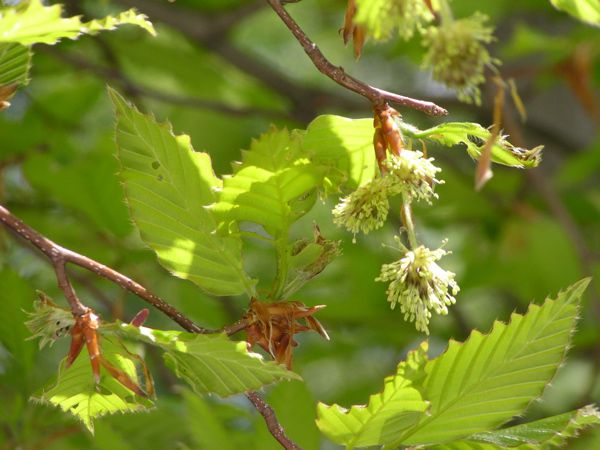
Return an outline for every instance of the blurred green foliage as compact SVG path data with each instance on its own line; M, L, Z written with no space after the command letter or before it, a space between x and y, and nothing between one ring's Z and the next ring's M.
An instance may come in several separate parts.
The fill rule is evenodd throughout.
M135 27L50 47L36 45L30 84L11 99L12 107L0 113L0 202L56 242L111 266L152 289L203 326L218 328L239 318L247 306L242 298L215 299L204 294L189 282L174 278L161 267L131 225L116 174L113 115L104 85L114 84L143 109L172 122L176 132L190 134L196 149L210 153L218 174L231 173L231 164L269 124L303 129L319 113L339 113L353 117L371 117L369 105L320 76L265 2L249 0L179 0L173 4L156 0L134 3L156 24L156 39ZM580 324L568 359L542 401L530 406L526 419L535 419L600 400L600 137L600 37L598 29L578 22L541 0L524 2L455 0L452 5L458 18L481 9L497 28L492 55L502 58L501 74L515 78L528 114L528 122L506 129L530 147L545 144L544 163L532 173L496 166L493 178L480 193L473 190L474 164L465 153L431 146L429 152L443 168L436 206L415 209L421 238L433 246L449 236L447 269L455 271L462 290L449 316L431 320L430 354L440 354L449 338L464 339L471 328L488 331L494 319L502 320L587 275L596 277L584 298ZM164 371L161 360L151 352L146 356L157 381L158 408L146 414L109 417L97 422L94 439L71 418L54 409L30 404L27 399L52 377L67 351L66 342L39 353L22 324L39 288L58 300L61 296L49 265L19 240L0 229L0 448L97 449L229 448L278 449L260 417L241 396L225 399L196 397ZM327 304L317 316L333 338L328 342L313 334L302 335L293 366L306 382L284 382L263 391L292 439L307 449L338 448L319 435L314 425L316 401L346 405L365 402L402 358L424 338L395 311L389 311L382 284L373 282L382 264L395 259L394 251L379 244L392 241L401 223L393 223L353 244L351 236L331 224L331 205L318 202L314 210L292 229L300 238L311 234L313 220L327 239L342 240L343 255L293 297L309 305ZM355 61L337 34L345 3L338 0L305 0L287 7L327 56L352 74L378 87L438 102L450 111L450 120L491 124L492 86L484 86L482 108L457 103L454 94L434 82L415 64L425 50L414 42L367 43L360 61ZM144 305L140 299L73 267L74 281L81 298L107 319L129 319ZM254 274L271 275L274 262L265 258L261 244L247 247L246 263ZM70 13L98 17L119 8L109 2L65 2ZM572 448L590 449L600 447L600 431L586 433ZM415 112L401 111L406 119L426 129L440 122ZM174 324L153 310L147 325L168 330Z

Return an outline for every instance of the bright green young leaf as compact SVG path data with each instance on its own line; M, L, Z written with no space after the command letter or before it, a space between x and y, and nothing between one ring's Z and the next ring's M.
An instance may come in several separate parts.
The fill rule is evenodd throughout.
M600 413L592 404L575 411L503 429L471 435L468 440L484 442L497 445L501 447L513 447L537 449L546 449L558 448L565 444L568 439L575 436L582 430L588 427L600 425Z
M70 368L66 368L63 359L55 385L33 397L31 400L60 408L62 411L70 413L82 422L90 432L94 432L94 419L109 414L145 411L153 405L152 401L137 396L127 388L122 385L102 367L100 383L96 385L87 353L84 349ZM107 339L102 339L102 355L115 367L126 373L133 381L138 380L135 359L129 356L125 350Z
M232 236L220 237L215 234L216 223L211 213L204 206L214 202L214 189L220 187L220 180L214 175L209 154L194 152L188 135L174 136L169 123L158 123L154 118L141 113L111 88L110 94L116 110L117 122L116 137L121 170L120 174L132 217L137 226L144 241L157 253L160 263L175 275L192 281L208 292L217 295L233 295L245 292L251 297L254 292L254 283L245 272L242 265L241 238Z
M248 221L262 225L266 231L274 237L286 235L291 224L310 209L316 197L312 194L321 182L321 175L306 157L301 155L300 138L299 133L273 129L252 142L249 150L243 152L242 162L231 177L226 177L216 203L210 208L220 220L227 223L232 221L241 222ZM306 199L310 200L307 204Z
M564 11L581 21L596 26L600 26L600 2L597 0L550 0L553 6L560 10Z
M0 44L0 87L7 85L16 84L22 85L28 83L28 77L31 61L31 52L29 48L23 45L8 43Z
M304 153L316 164L324 166L326 173L327 190L333 189L337 190L342 189L352 190L372 179L376 173L377 165L373 148L373 123L371 119L361 119L355 120L333 115L322 115L313 120L309 125L303 140Z
M470 156L475 159L479 158L486 141L491 135L489 130L476 123L462 122L449 122L424 130L420 130L401 122L402 131L406 137L416 139L427 139L449 147L461 144L465 145ZM542 146L537 147L530 150L514 146L502 136L492 147L492 162L519 168L529 168L536 167L541 161Z
M245 341L235 342L223 334L205 335L174 331L164 331L141 327L137 328L130 325L122 324L116 328L109 326L106 331L115 331L122 336L160 347L165 351L163 356L167 365L181 378L185 380L198 394L215 393L221 396L227 396L253 390L284 379L301 379L298 375L271 361L265 362L259 354L249 352Z
M444 354L428 363L426 368L427 376L423 384L424 396L432 404L429 413L413 429L398 438L397 442L407 445L443 443L484 431L492 430L524 410L531 401L540 396L545 386L550 382L566 353L575 324L580 298L589 282L588 278L575 284L559 294L556 300L547 299L542 306L531 305L526 315L513 314L509 324L496 322L491 332L487 335L474 331L465 343L451 341L448 349Z
M409 354L406 361L399 364L396 374L385 379L383 392L371 396L367 405L355 405L348 410L336 404L329 406L322 403L318 403L318 417L317 424L323 433L336 443L343 444L350 448L377 445L384 445L395 441L402 432L415 424L424 414L428 407L428 402L424 400L419 390L420 378L427 360L427 344L423 343L420 347Z
M123 12L116 16L109 16L99 20L93 20L89 22L82 22L79 16L67 18L62 18L63 9L61 5L46 6L39 0L31 0L15 6L0 7L0 42L17 43L24 45L31 45L37 43L54 44L63 38L75 39L82 34L94 34L100 31L113 29L124 24L133 24L141 27L154 35L154 30L151 24L144 15L138 13L133 9Z

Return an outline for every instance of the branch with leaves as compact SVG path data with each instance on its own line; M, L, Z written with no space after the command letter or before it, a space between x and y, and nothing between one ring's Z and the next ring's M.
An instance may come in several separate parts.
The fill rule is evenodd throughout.
M75 322L71 323L63 314L62 320L54 321L60 316L53 304L47 302L39 305L46 323L54 326L54 332L47 329L38 330L42 339L47 336L58 337L57 331L70 328L73 341L67 367L74 363L82 348L84 340L99 339L94 335L83 336L84 326L76 327L80 318L87 322L86 326L95 330L100 327L98 318L89 308L80 302L69 280L65 267L69 263L79 266L113 282L123 288L135 294L163 313L187 331L202 334L218 333L218 330L210 330L197 325L182 313L138 283L111 268L80 254L64 248L42 235L15 216L0 204L0 221L7 228L30 243L48 257L56 273L58 284L69 303ZM288 438L278 421L274 411L257 393L249 392L245 394L264 418L268 429L286 450L300 448ZM135 391L137 395L147 396L148 394L137 386L128 375L106 362L113 376L125 377L125 387ZM97 341L90 356L93 365L95 360L106 361L107 357L100 354L100 347ZM230 328L225 326L224 331L232 334L247 326L244 320ZM93 430L92 420L93 415L79 417ZM93 373L97 384L100 384L100 367L96 366ZM132 322L138 329L141 325L135 317ZM73 345L80 345L77 349L73 350Z
M262 416L271 435L286 449L300 448L286 434L273 409L255 390L283 380L301 380L292 368L298 333L314 331L327 340L330 336L315 315L327 305L307 305L295 298L301 288L315 280L341 253L342 242L326 237L317 223L298 237L293 227L313 210L318 199L336 198L332 221L354 235L376 232L386 224L394 196L400 200L401 231L395 238L399 259L383 265L375 281L387 283L387 301L421 332L429 334L433 314L446 315L460 290L454 274L437 263L449 252L442 246L432 250L425 245L414 217L413 204L421 200L430 205L439 197L435 187L444 182L427 146L462 147L478 163L477 180L481 186L489 177L492 162L522 169L539 165L541 148L527 149L513 145L501 132L503 92L497 96L493 129L469 122L447 122L422 130L405 121L388 101L433 115L445 115L447 111L433 103L383 91L353 77L329 61L282 5L296 1L267 0L319 71L348 90L367 98L373 107L373 119L352 119L329 115L315 117L304 130L272 127L250 143L230 175L217 176L210 153L195 151L189 136L174 133L171 124L144 113L111 87L107 90L115 110L118 175L130 216L144 244L153 251L162 267L208 294L248 304L247 311L235 323L217 331L203 328L137 282L105 265L56 244L0 206L0 223L41 251L49 260L71 310L62 309L41 292L26 324L42 348L70 334L71 346L54 382L32 398L74 415L93 433L95 419L107 414L142 411L152 407L155 394L152 376L138 348L141 343L162 354L165 365L197 395L214 394L223 397L243 393ZM542 394L564 359L575 326L580 300L589 280L582 280L540 305L531 305L526 315L513 314L510 324L496 322L488 335L474 331L463 344L451 340L445 353L430 359L426 341L410 353L367 404L344 407L319 403L317 426L332 441L349 447L443 446L500 448L562 445L585 428L600 424L600 413L591 405L562 415L515 426L504 425ZM435 79L454 89L461 100L478 103L484 70L495 71L496 62L485 46L494 39L483 15L455 19L448 2L349 0L342 35L345 42L352 38L358 56L367 38L380 40L397 34L405 40L418 33L427 47L423 62ZM33 0L25 5L0 7L0 108L6 109L17 88L27 83L33 43L49 43L130 23L155 32L144 16L132 11L89 22L62 17L62 9ZM80 301L69 280L66 264L77 265L139 296L183 327L185 331L145 328L146 309L128 323L104 321ZM172 102L183 101L137 87L119 71L68 57L70 63L122 83L132 94L146 94ZM205 45L258 6L254 3L192 34ZM270 273L260 273L245 261L250 241L260 241L262 254L274 259ZM181 19L180 11L159 8L173 23ZM238 57L222 40L211 47ZM229 336L245 330L245 341L234 341ZM281 92L288 84L270 75ZM90 360L78 357L85 346Z

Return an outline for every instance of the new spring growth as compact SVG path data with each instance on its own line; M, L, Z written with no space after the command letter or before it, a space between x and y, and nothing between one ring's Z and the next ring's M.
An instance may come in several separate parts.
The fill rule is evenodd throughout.
M396 32L403 40L408 40L413 36L415 31L419 29L426 23L434 18L423 0L356 0L357 8L355 22L365 26L368 34L377 40L383 40L391 38Z
M402 258L392 263L383 265L379 277L374 281L390 282L387 291L387 298L393 310L398 303L406 321L415 322L416 329L429 334L428 324L434 310L435 314L445 315L449 312L447 307L455 303L455 296L459 291L459 287L454 280L455 274L440 267L437 263L447 252L441 247L435 250L431 250L421 245L413 250L407 249L401 242L400 237L395 237L403 254Z
M405 193L412 199L419 200L424 200L430 203L432 198L438 198L433 189L436 184L442 184L441 180L436 179L436 175L441 169L433 165L433 158L423 158L423 154L419 151L412 151L404 149L400 156L389 155L383 164L385 171L383 175L377 176L369 182L361 186L355 191L342 199L333 210L334 222L337 226L342 226L355 235L360 231L366 234L383 226L387 217L389 209L389 203L388 198Z
M356 191L343 198L333 210L333 220L336 225L344 227L355 235L360 231L366 234L373 230L380 228L385 222L389 209L387 178L378 176L360 187Z
M485 81L484 70L486 66L492 67L497 61L491 57L484 45L493 41L493 29L485 24L487 17L479 12L470 17L457 20L448 19L443 21L439 27L430 27L424 32L423 43L429 49L423 60L423 66L432 70L433 79L443 83L447 86L456 90L459 99L466 102L480 104L480 91L478 85Z
M436 174L442 170L433 164L434 158L424 158L422 152L418 151L414 151L404 150L400 156L390 155L384 163L386 170L386 174L383 179L387 179L388 189L391 195L406 193L411 199L418 200L424 200L431 204L431 198L439 198L433 189L436 184L442 184L443 180L436 179Z

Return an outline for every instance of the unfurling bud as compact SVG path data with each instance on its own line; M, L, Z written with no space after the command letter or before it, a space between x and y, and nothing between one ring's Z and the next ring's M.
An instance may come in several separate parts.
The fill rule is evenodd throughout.
M68 335L75 322L71 312L59 307L48 297L40 291L37 291L38 299L34 303L34 312L26 312L30 318L24 323L32 335L29 339L40 338L39 345L39 349L43 348L47 344L51 345L59 338Z

